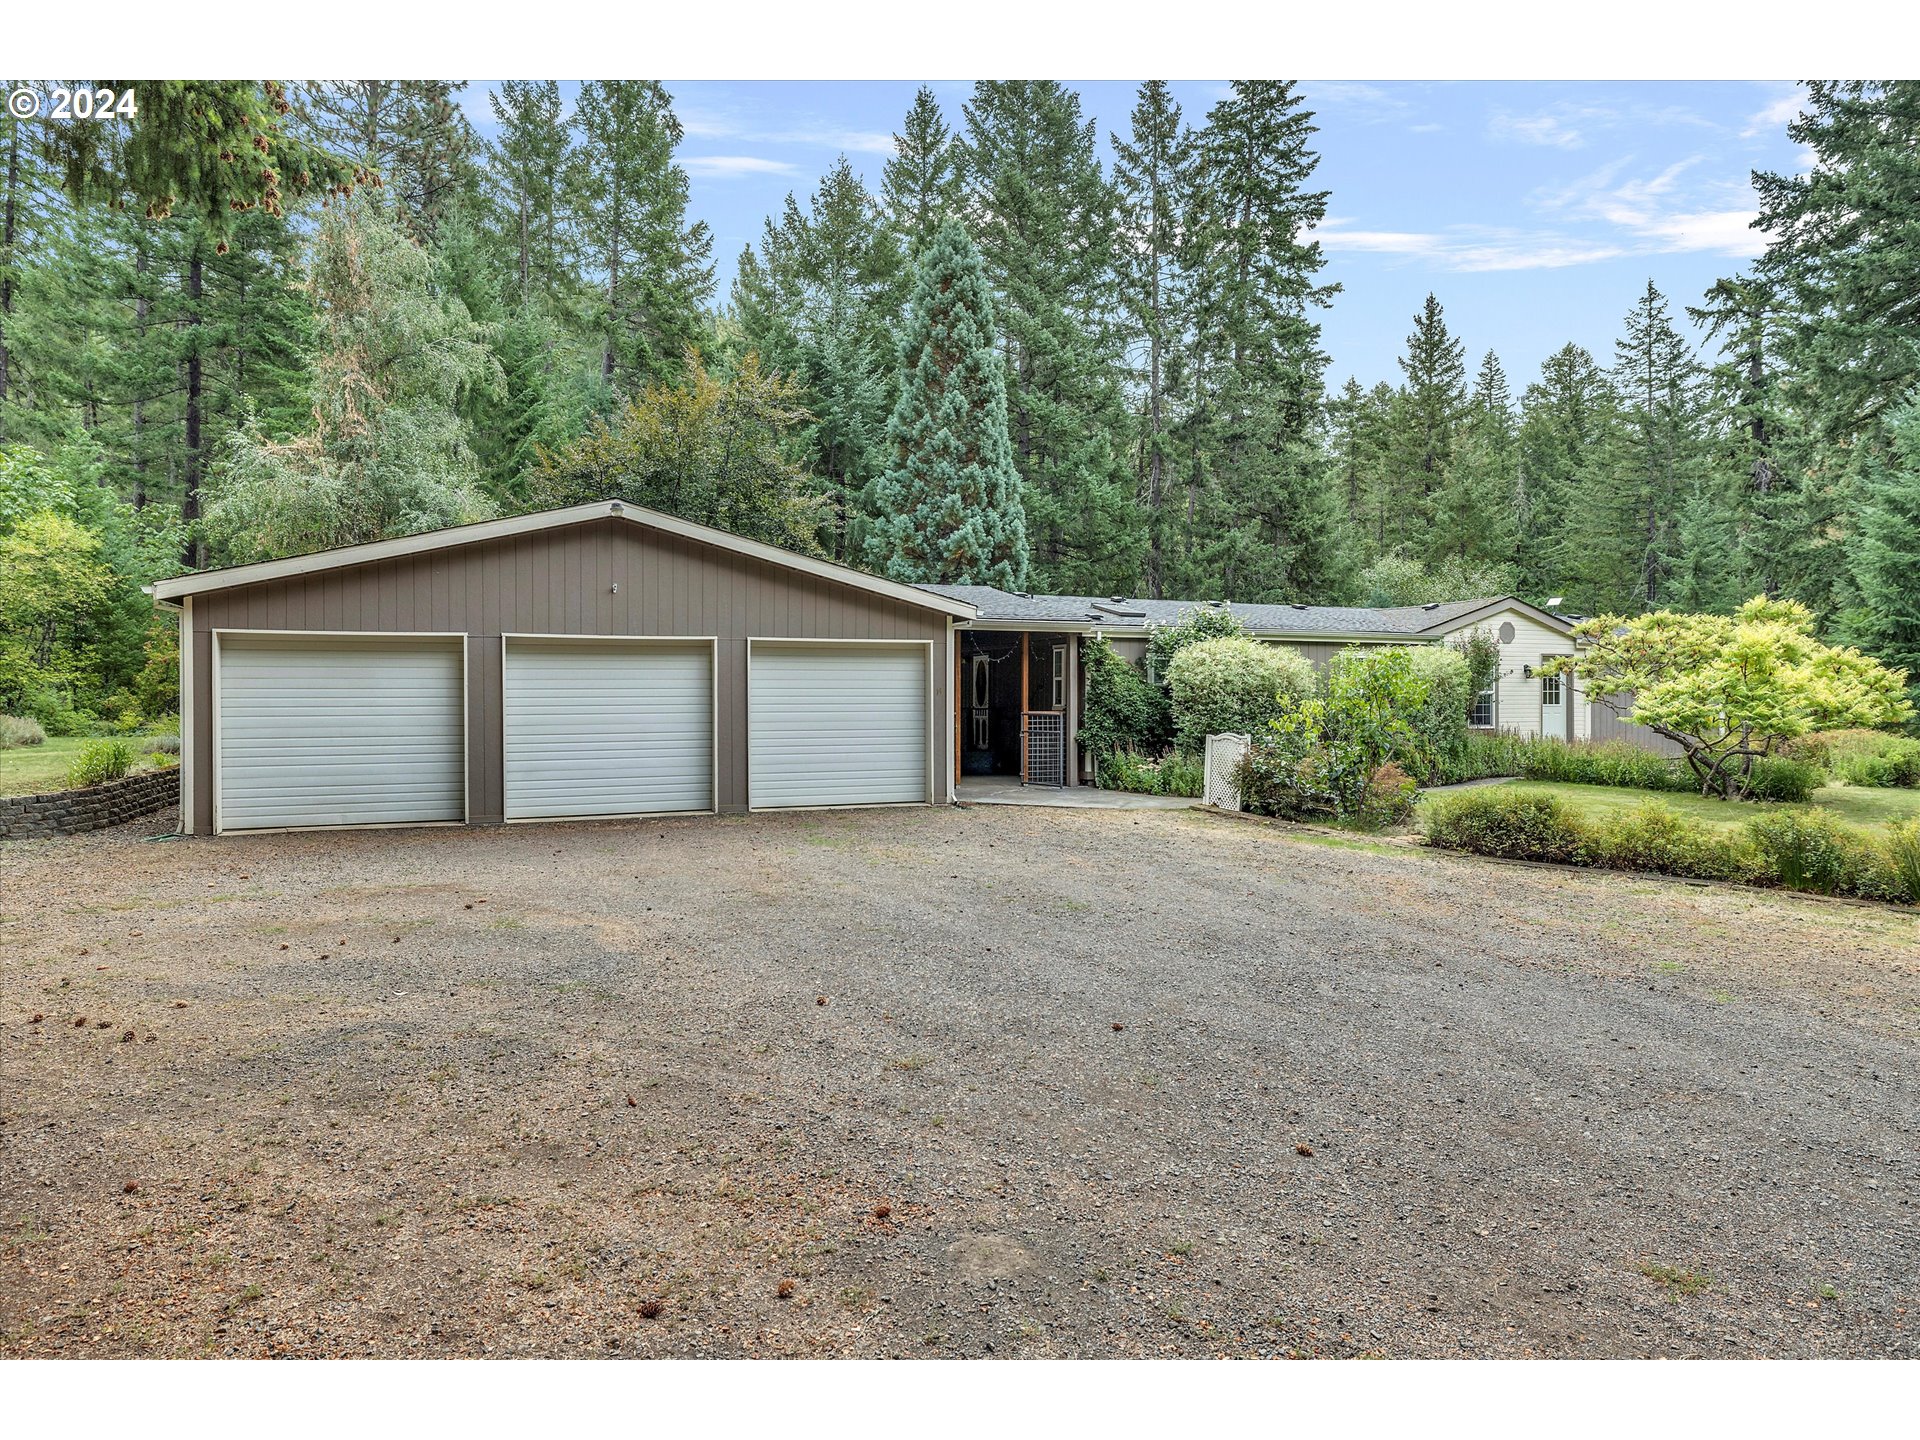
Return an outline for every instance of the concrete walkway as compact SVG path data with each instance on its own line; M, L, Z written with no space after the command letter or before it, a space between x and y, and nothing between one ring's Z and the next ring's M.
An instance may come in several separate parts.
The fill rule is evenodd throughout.
M971 776L960 779L956 793L958 802L963 805L981 804L1035 806L1059 808L1097 808L1147 810L1168 810L1189 808L1201 802L1190 798L1150 795L1082 786L1068 787L1023 786L1017 777L991 776Z

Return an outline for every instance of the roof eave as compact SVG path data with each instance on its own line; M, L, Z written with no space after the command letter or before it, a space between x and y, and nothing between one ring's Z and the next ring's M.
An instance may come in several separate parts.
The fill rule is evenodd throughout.
M825 579L959 619L972 619L979 613L972 604L823 560L818 560L657 511L619 501L604 501L497 520L163 580L144 588L161 605L186 596L343 569L552 529L602 518L617 518Z

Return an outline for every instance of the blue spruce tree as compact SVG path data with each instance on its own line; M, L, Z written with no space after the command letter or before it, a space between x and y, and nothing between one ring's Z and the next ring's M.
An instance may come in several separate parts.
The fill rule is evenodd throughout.
M889 467L871 486L872 521L866 540L866 563L893 579L914 583L982 584L1017 590L1027 583L1029 556L1025 517L1009 439L1005 376L998 348L992 303L980 256L958 221L945 221L920 257L913 298L902 335L899 396L886 428Z

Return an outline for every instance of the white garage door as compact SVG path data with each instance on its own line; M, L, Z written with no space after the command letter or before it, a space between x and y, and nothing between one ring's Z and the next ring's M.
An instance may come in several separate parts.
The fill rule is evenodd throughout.
M753 809L928 801L928 653L926 647L873 644L791 644L753 642L749 683L749 790Z
M219 637L217 828L233 830L461 821L464 817L465 770L463 644L459 639L403 639L237 635Z
M512 820L712 810L713 760L712 660L710 644L508 640L505 657L504 702L505 816Z

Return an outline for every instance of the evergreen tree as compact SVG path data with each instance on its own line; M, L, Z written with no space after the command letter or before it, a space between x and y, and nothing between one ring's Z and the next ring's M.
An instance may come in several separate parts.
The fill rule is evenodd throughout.
M1430 292L1416 317L1399 364L1405 378L1394 452L1400 495L1411 523L1419 526L1431 513L1431 507L1469 405L1463 343L1450 334L1438 298Z
M684 134L664 87L653 81L592 81L581 86L576 105L578 141L571 183L577 239L594 269L602 297L595 329L602 344L601 374L606 387L630 387L653 377L672 376L703 331L700 309L712 287L711 237L705 222L687 223L689 181L672 157Z
M1360 560L1369 563L1386 551L1393 497L1388 468L1395 397L1392 389L1383 382L1365 392L1351 376L1340 392L1328 402L1329 446L1334 466L1333 481L1342 496Z
M734 309L748 344L769 365L799 381L813 420L807 435L812 470L826 481L830 508L824 545L838 559L860 552L861 496L885 462L881 450L893 367L893 297L903 266L896 237L882 221L880 209L843 156L802 211L790 194L779 226L768 222L759 257L744 257L734 291Z
M1343 585L1350 559L1343 509L1329 493L1322 454L1324 355L1315 313L1338 288L1317 282L1325 258L1310 232L1325 216L1327 192L1308 188L1319 157L1307 147L1315 128L1291 82L1243 81L1210 110L1198 143L1197 177L1189 211L1188 265L1193 278L1193 393L1188 429L1197 481L1185 585L1242 599L1289 599Z
M1813 81L1801 113L1787 128L1788 139L1813 155L1812 167L1792 174L1755 172L1752 179L1761 204L1756 226L1770 237L1757 274L1784 313L1783 355L1799 401L1826 439L1881 438L1876 422L1920 383L1920 265L1920 81Z
M1053 81L980 82L964 109L966 130L960 149L972 227L994 294L1004 344L1010 432L1038 586L1067 593L1115 593L1137 585L1142 528L1125 451L1127 419L1122 388L1124 350L1110 311L1114 199L1096 158L1094 125L1081 119L1078 97Z
M1443 478L1432 502L1432 525L1426 550L1431 558L1451 556L1468 561L1503 563L1513 559L1514 517L1519 475L1517 438L1506 377L1497 357L1491 350L1483 359L1466 412L1446 461Z
M1113 176L1119 222L1115 269L1138 406L1136 472L1147 534L1143 589L1150 598L1164 595L1170 544L1168 509L1173 490L1176 381L1189 332L1188 291L1180 260L1188 247L1183 227L1194 179L1195 145L1164 80L1143 83L1131 117L1130 137L1110 136L1117 157Z
M512 286L520 306L538 299L551 313L560 314L574 298L578 283L569 244L566 184L573 162L573 146L558 85L552 81L503 81L488 99L499 128L491 149L490 174L496 207L513 261Z
M1700 370L1685 339L1674 328L1665 299L1651 282L1626 319L1626 333L1617 344L1612 383L1621 403L1620 421L1610 441L1589 457L1571 519L1579 531L1579 548L1568 550L1572 570L1584 586L1589 608L1617 613L1658 608L1668 601L1670 580L1681 557L1680 512L1697 487L1708 484Z
M963 197L954 139L932 90L923 86L918 91L899 132L894 135L895 151L883 169L881 206L909 259L916 259L945 219L961 214Z
M1573 528L1573 501L1578 491L1583 466L1610 439L1616 406L1607 376L1586 349L1570 343L1544 361L1539 379L1524 391L1517 439L1518 467L1514 521L1519 594L1543 599L1569 591L1570 564L1584 544Z
M981 257L958 222L947 220L922 255L900 349L904 376L886 434L894 462L875 486L874 518L866 539L866 564L891 578L920 583L972 583L1017 590L1027 585L1028 545L1020 486L1009 443L1005 375L997 343L993 302Z
M1910 695L1920 701L1920 399L1920 395L1892 412L1887 419L1888 443L1875 449L1865 477L1863 500L1851 554L1853 578L1860 602L1843 617L1847 637L1887 665L1907 669Z

